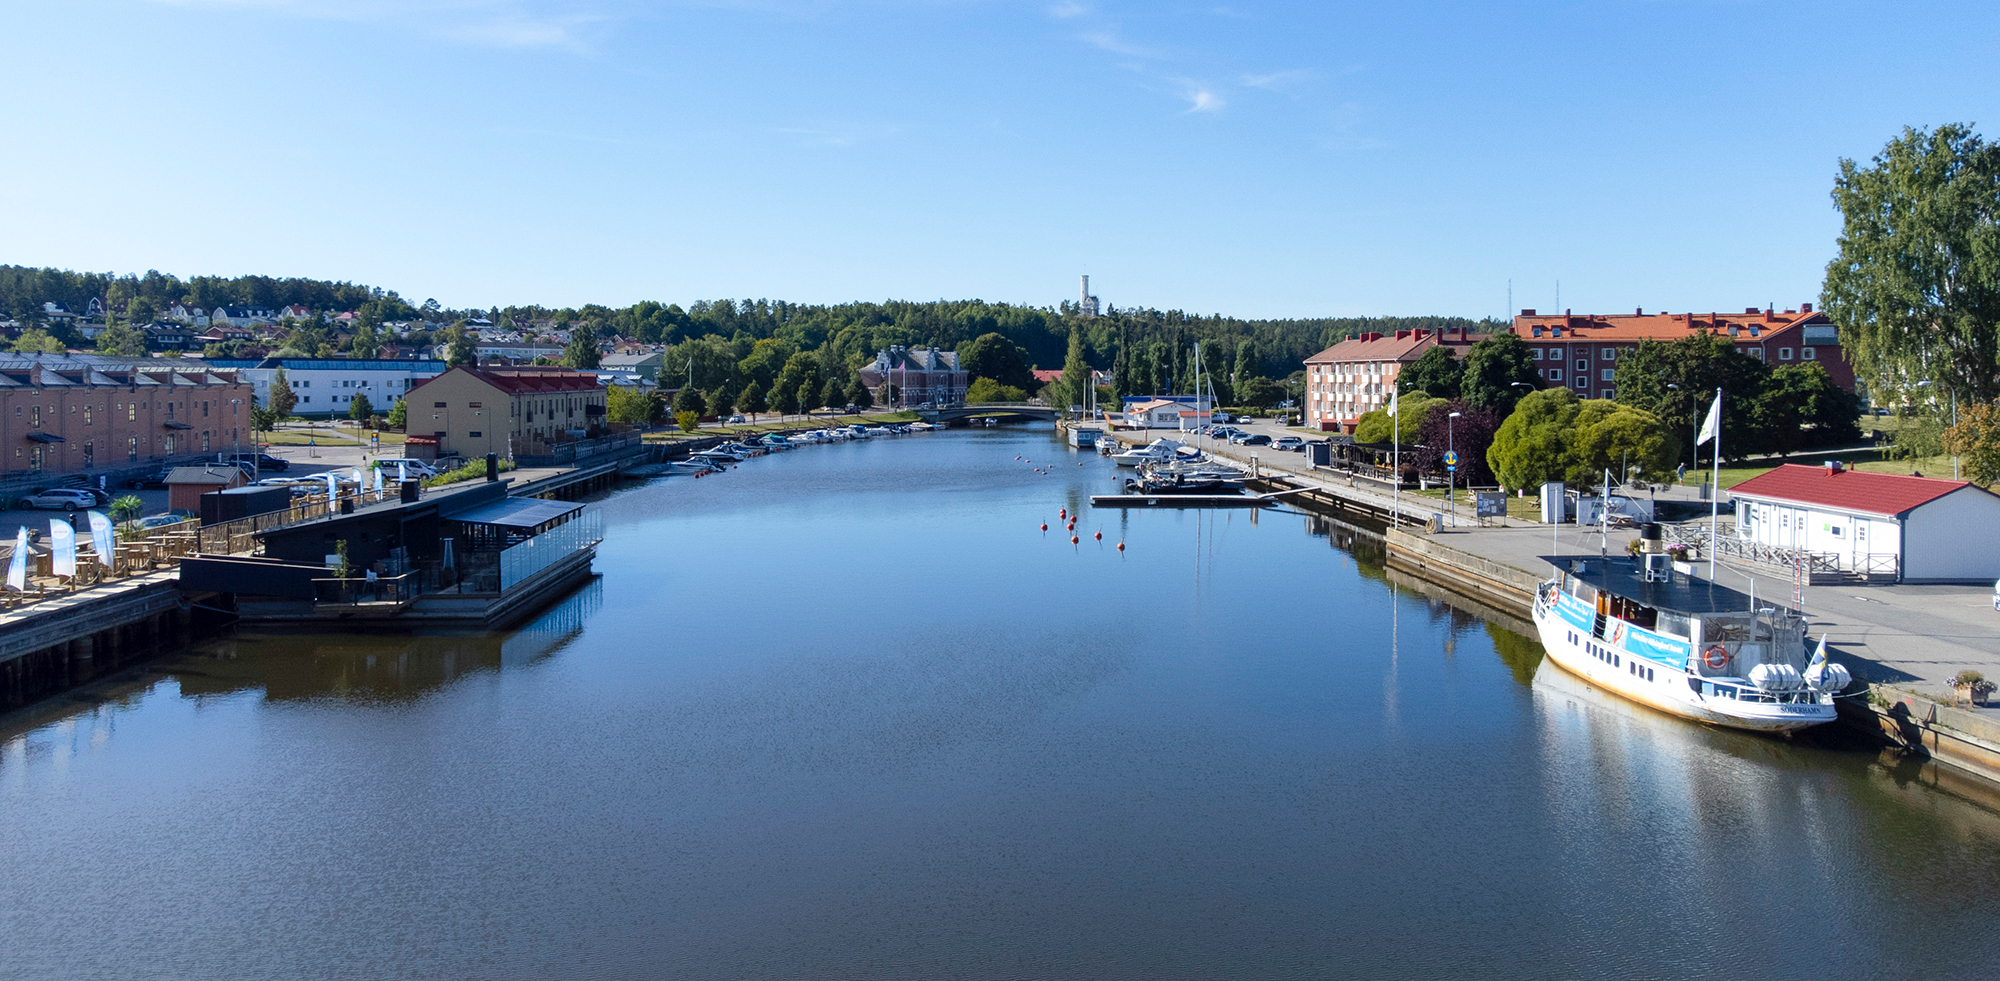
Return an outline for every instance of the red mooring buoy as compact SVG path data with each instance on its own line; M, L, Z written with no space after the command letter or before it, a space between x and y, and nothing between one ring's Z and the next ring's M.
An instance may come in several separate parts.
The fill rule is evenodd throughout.
M1102 531L1094 533L1094 540L1101 542L1102 538Z
M1116 547L1117 551L1122 553L1125 549L1125 545L1123 542L1119 542Z
M1068 518L1066 508L1061 508L1063 509L1059 509L1059 518L1065 519Z
M1041 531L1045 533L1048 529L1048 524L1045 522L1043 522L1040 527L1041 527Z
M1072 535L1070 540L1073 545L1078 544L1079 540L1077 536Z

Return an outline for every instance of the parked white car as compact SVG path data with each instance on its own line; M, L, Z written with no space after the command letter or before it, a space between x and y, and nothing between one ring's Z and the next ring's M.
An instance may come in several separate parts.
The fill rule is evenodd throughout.
M418 479L438 476L440 471L426 462L415 460L392 458L376 459L372 465L387 472L385 477L392 476L400 467L412 477Z
M19 506L24 508L68 510L86 509L97 505L96 496L87 490L67 488L45 490L21 499Z

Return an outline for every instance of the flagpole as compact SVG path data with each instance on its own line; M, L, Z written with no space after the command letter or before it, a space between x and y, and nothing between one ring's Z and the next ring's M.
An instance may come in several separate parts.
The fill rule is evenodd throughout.
M1392 424L1392 527L1400 527L1400 459L1399 408L1392 389L1389 413Z
M1715 421L1713 455L1713 475L1710 489L1711 493L1711 531L1709 580L1713 583L1716 578L1716 554L1719 549L1718 527L1719 515L1719 475L1722 389L1718 388L1714 405Z

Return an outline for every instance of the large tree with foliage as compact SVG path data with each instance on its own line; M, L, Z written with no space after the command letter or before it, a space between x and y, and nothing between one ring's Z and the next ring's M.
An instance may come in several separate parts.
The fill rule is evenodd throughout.
M1001 385L1025 389L1033 386L1034 378L1024 349L998 332L990 332L980 336L958 348L959 365L973 379L984 377L993 379Z
M12 345L12 350L16 353L41 354L59 354L66 353L66 346L49 334L39 329L29 329L22 332Z
M587 370L599 368L602 356L595 330L580 328L572 332L571 338L564 351L563 363L572 369Z
M364 422L372 416L373 410L371 402L364 393L357 393L350 398L348 414L351 419L357 422Z
M1960 458L1964 476L1973 482L1989 486L2000 484L2000 408L1990 403L1960 406L1959 423L1943 432L1942 449Z
M1582 400L1568 431L1564 454L1566 482L1579 486L1598 484L1608 470L1616 483L1628 477L1635 470L1658 481L1671 471L1678 457L1664 425L1655 415L1610 400Z
M1986 142L1965 124L1948 124L1931 131L1907 128L1865 167L1843 158L1832 195L1843 221L1836 257L1829 263L1821 298L1829 317L1839 326L1843 352L1876 393L1911 395L1917 382L1928 380L1963 404L2000 400L2000 147Z
M606 417L612 423L636 426L645 425L649 420L651 411L650 400L635 387L612 384L606 388Z
M267 400L268 408L275 413L277 419L282 420L291 417L297 403L297 397L289 385L285 370L281 366L275 372L269 386Z
M1088 407L1093 382L1092 369L1084 354L1083 328L1079 325L1071 328L1068 350L1063 367L1063 374L1060 380L1064 402L1056 407L1065 409L1069 406Z
M1501 423L1487 452L1487 464L1501 486L1515 490L1533 489L1548 481L1563 481L1566 477L1568 433L1579 411L1581 400L1566 389L1552 388L1537 391L1523 397Z
M386 424L394 429L401 430L407 426L408 410L407 397L399 396L394 401L386 417Z
M1859 399L1838 385L1817 361L1781 366L1769 372L1762 390L1750 405L1758 443L1769 452L1785 453L1793 451L1852 446L1859 440Z
M456 324L446 330L447 347L445 360L449 367L476 367L478 361L476 348L469 333L462 324Z
M1459 393L1463 400L1476 406L1489 409L1505 419L1520 399L1542 387L1540 373L1533 360L1531 349L1516 336L1503 331L1475 343L1467 353Z
M989 377L982 377L973 381L968 388L965 398L967 403L972 405L1022 402L1026 400L1028 394L1022 389L1004 385Z
M1396 386L1400 393L1421 391L1438 398L1459 399L1464 369L1451 348L1444 345L1437 345L1430 349L1398 374Z
M1392 439L1391 416L1386 408L1374 410L1364 414L1357 422L1354 437L1359 443L1389 443L1399 441L1408 448L1419 442L1424 427L1430 418L1447 404L1446 400L1429 397L1426 393L1413 393L1398 396L1395 402L1397 423L1394 428L1395 439Z
M1491 486L1496 482L1486 462L1486 454L1500 423L1499 417L1493 411L1452 399L1426 413L1417 434L1417 445L1410 458L1412 463L1421 470L1445 471L1444 457L1447 452L1455 450L1458 456L1457 485L1461 487ZM1459 418L1450 418L1453 412L1459 413Z
M740 410L751 415L753 421L757 414L768 410L770 406L767 400L763 386L753 379L747 384L739 395L737 401L737 405Z
M147 352L146 340L143 332L127 323L118 322L107 325L106 329L99 334L96 340L97 353L105 355L128 357L144 357Z
M1697 333L1666 342L1642 339L1633 351L1618 361L1615 373L1617 402L1654 414L1673 434L1681 434L1675 449L1691 452L1694 429L1705 417L1719 388L1724 392L1722 443L1724 452L1733 456L1764 451L1769 441L1759 427L1754 409L1768 383L1769 368L1762 360L1743 353L1729 336L1715 333Z

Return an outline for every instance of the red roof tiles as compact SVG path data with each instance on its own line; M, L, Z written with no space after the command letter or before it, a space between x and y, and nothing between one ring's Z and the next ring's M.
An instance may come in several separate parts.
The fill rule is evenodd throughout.
M1899 516L1925 504L1971 485L1961 481L1845 470L1835 471L1820 467L1787 464L1736 485L1730 492L1736 496L1751 496L1886 516Z

